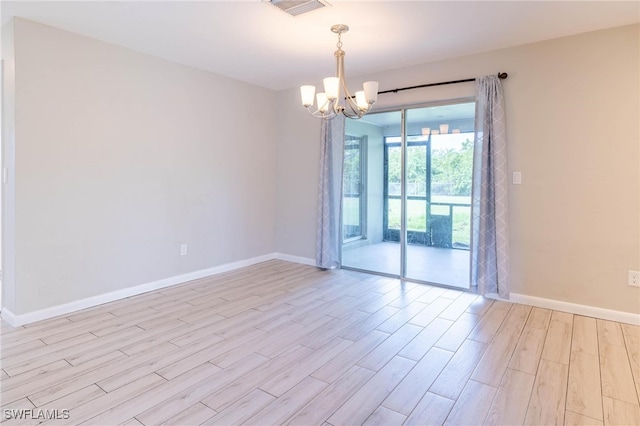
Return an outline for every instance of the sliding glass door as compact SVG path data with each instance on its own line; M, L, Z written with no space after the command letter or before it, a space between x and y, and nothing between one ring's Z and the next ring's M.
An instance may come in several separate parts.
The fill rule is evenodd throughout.
M355 240L344 240L342 266L391 275L418 281L463 288L469 287L470 201L473 149L474 101L453 104L428 106L368 115L357 121L347 120L347 134L367 138L369 147L363 152L366 166L362 171L366 186L367 205L365 211L366 232ZM353 223L352 207L344 207L354 203L345 199L343 210L343 223ZM345 159L349 145L348 141L345 145ZM345 175L345 183L351 179Z

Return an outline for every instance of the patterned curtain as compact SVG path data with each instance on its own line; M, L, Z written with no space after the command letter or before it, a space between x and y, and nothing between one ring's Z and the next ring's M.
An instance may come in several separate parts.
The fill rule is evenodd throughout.
M487 76L476 79L476 121L475 128L472 203L471 275L471 284L477 288L479 294L497 294L503 298L509 298L509 269L507 194L508 187L505 118L501 80L496 76Z
M340 220L342 193L343 150L345 117L341 114L330 120L322 120L321 153L318 213L317 236L316 265L321 268L330 269L338 268L340 264L339 256L341 239Z

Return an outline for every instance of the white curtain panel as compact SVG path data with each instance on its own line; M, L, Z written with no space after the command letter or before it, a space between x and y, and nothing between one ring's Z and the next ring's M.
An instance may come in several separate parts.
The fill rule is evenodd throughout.
M472 200L471 278L471 284L477 288L479 294L497 294L503 298L509 299L509 264L507 198L508 184L505 115L501 82L497 75L476 78L476 106Z
M321 268L330 269L338 268L340 264L340 218L342 195L342 180L344 135L345 117L341 114L331 120L322 120L321 153L318 213L316 259L316 265Z

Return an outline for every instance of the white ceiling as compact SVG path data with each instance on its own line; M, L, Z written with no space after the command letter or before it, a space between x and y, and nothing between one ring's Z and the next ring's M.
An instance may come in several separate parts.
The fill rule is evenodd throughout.
M1 1L2 24L14 15L92 37L166 59L276 90L307 84L320 84L322 77L335 74L334 54L336 37L330 30L331 25L343 22L352 29L343 36L347 77L351 77L579 33L640 22L640 2L636 1L498 1L352 1L330 0L331 6L293 17L260 0L206 1L197 2L181 1L168 2L150 1L80 1L63 2ZM392 88L380 86L380 90Z

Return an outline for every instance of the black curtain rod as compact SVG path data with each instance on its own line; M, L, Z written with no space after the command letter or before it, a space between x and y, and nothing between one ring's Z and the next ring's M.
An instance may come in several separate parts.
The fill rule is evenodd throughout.
M471 79L466 79L451 81L442 82L425 84L414 86L381 91L377 94L393 93L397 93L400 91L410 90L420 88L430 87L444 85L454 84L467 82L471 82L477 80L474 78L469 78ZM509 75L506 73L498 73L498 77L501 79L506 79Z

